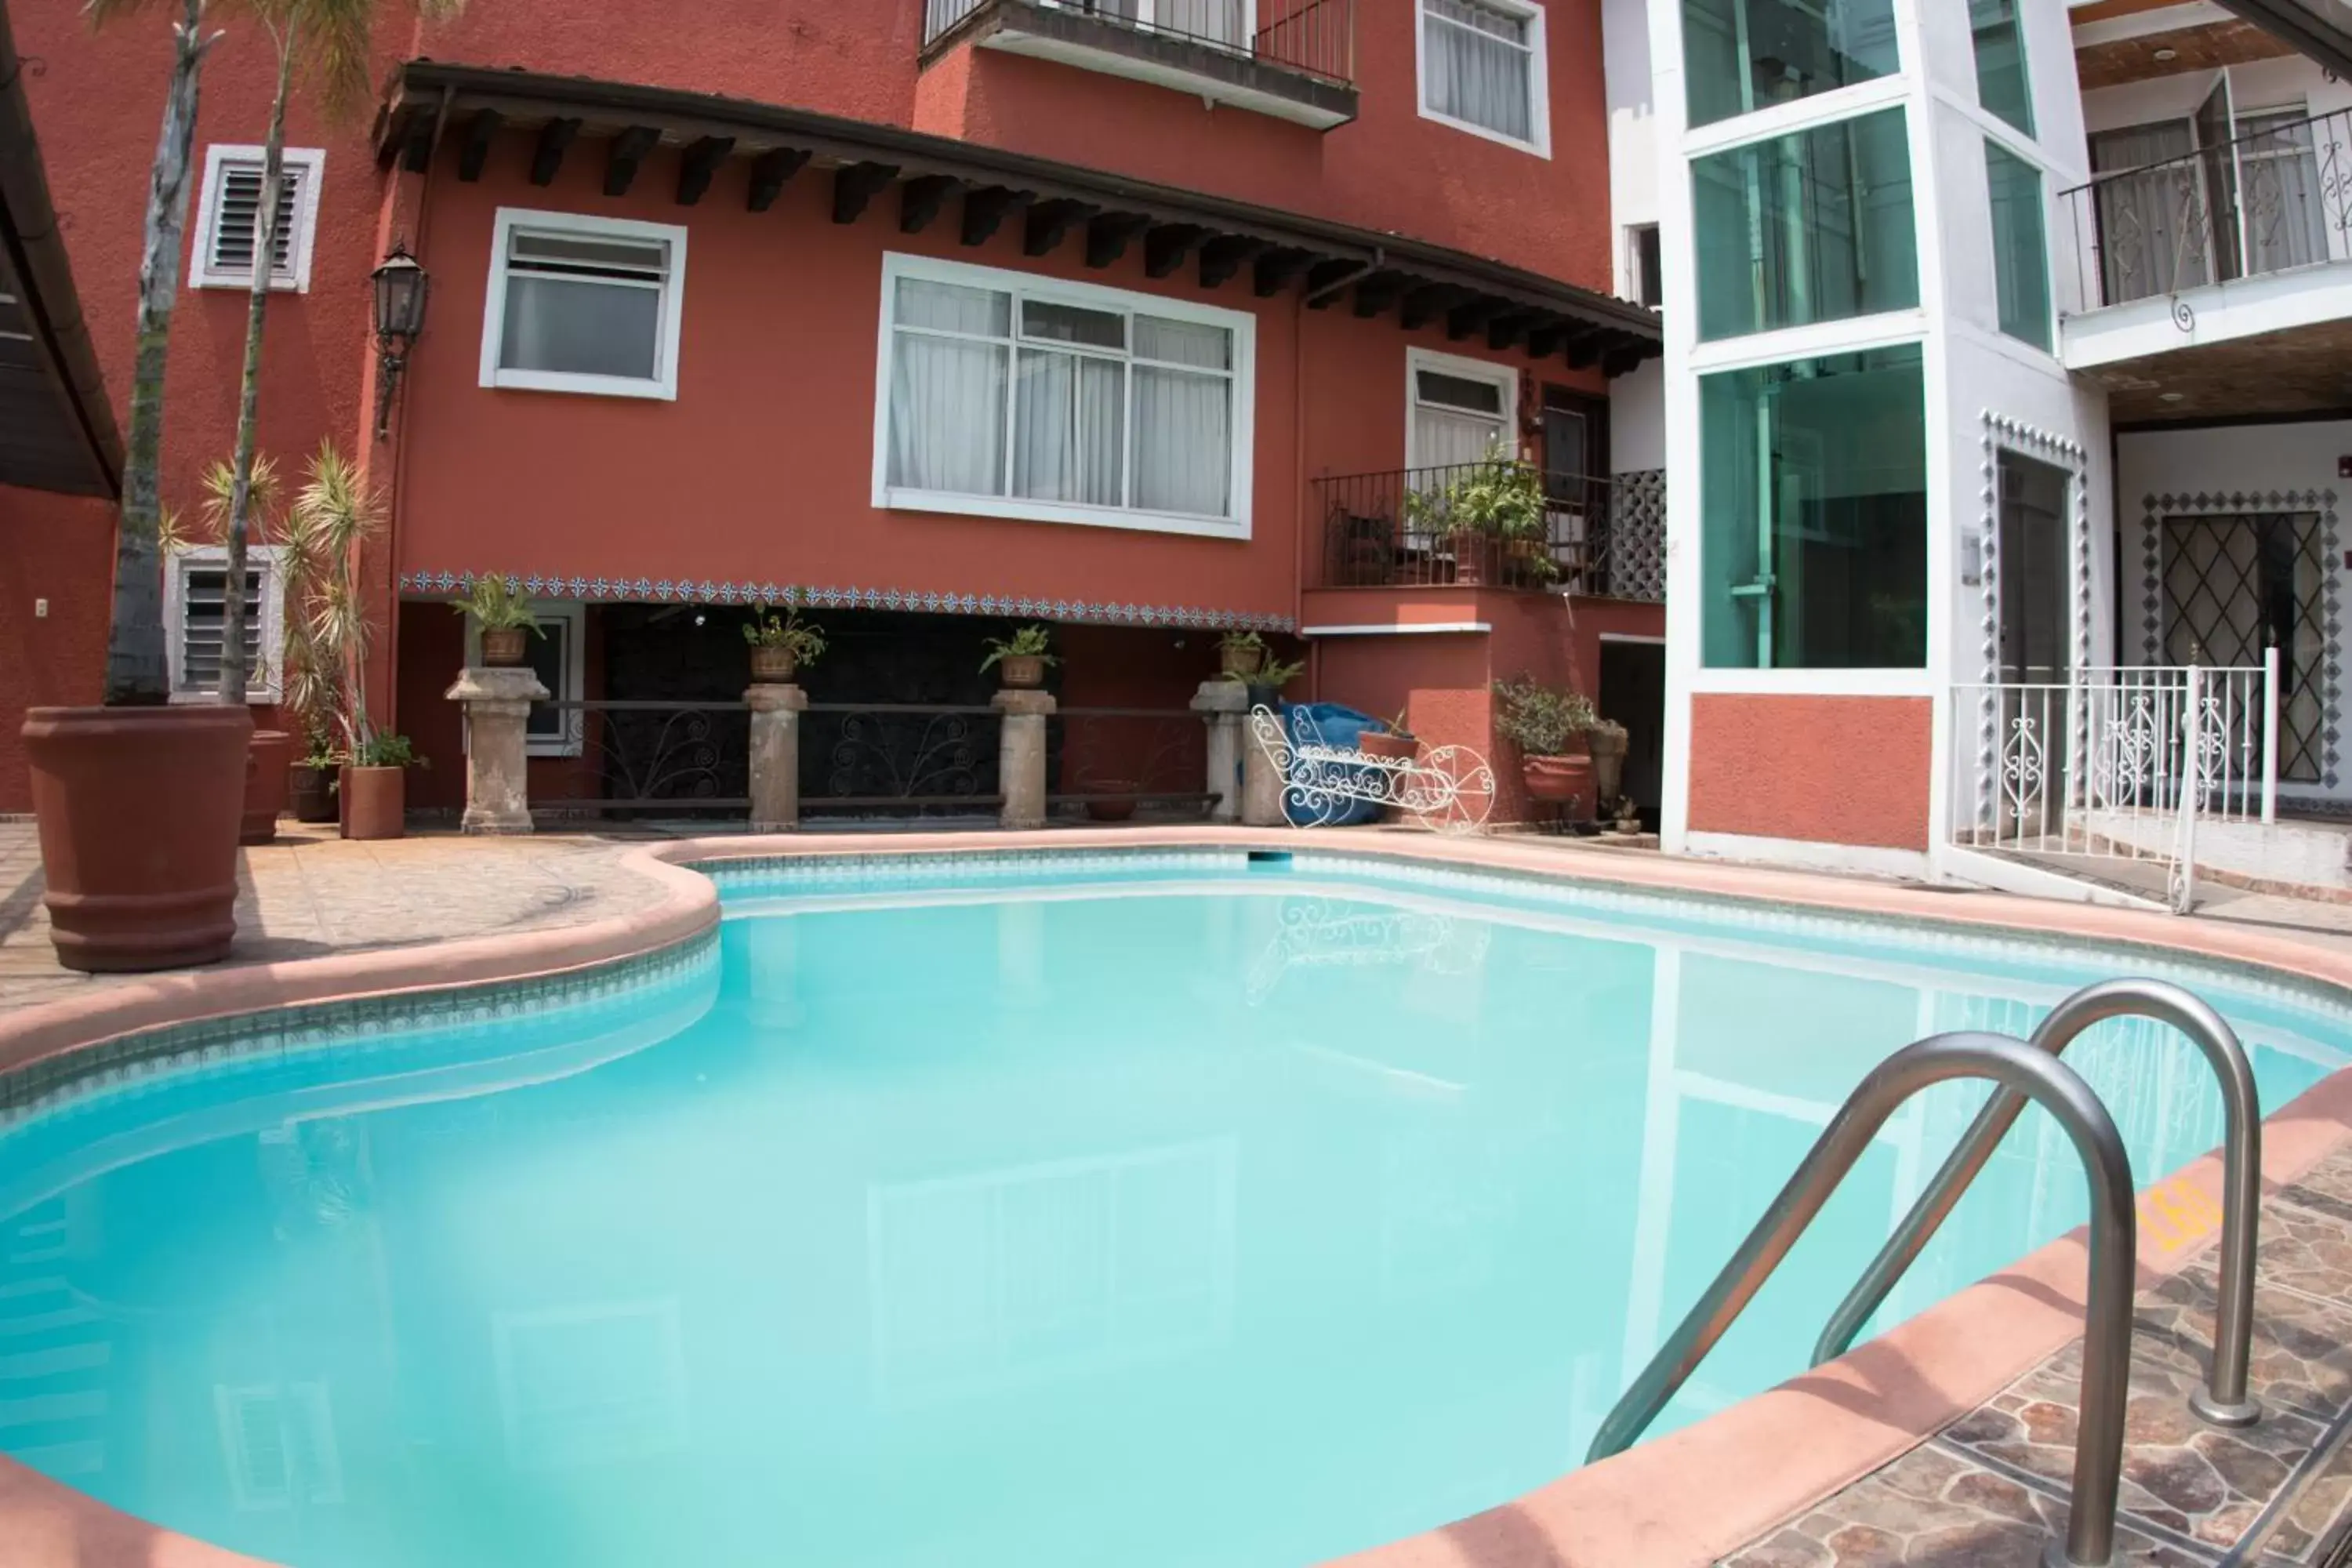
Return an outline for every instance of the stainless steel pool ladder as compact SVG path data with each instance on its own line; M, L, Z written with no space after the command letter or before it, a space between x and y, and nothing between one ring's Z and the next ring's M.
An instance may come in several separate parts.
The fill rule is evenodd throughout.
M2083 1163L2091 1197L2089 1284L2072 1503L2065 1545L2049 1542L2044 1560L2054 1568L2103 1568L2111 1562L2124 1432L2137 1237L2129 1159L2111 1116L2080 1076L2046 1050L2005 1036L1974 1032L1937 1035L1905 1047L1874 1069L1853 1091L1743 1244L1604 1420L1588 1453L1588 1463L1612 1457L1636 1441L1764 1283L1895 1110L1936 1082L1982 1077L2041 1105L2059 1122Z
M2096 1023L2125 1016L2147 1016L2180 1031L2197 1046L2219 1080L2225 1121L2222 1228L2218 1258L2219 1296L2213 1346L2206 1384L2189 1394L2190 1408L2202 1419L2222 1426L2243 1426L2258 1421L2262 1408L2248 1392L2260 1201L2261 1117L2252 1071L2236 1035L2212 1007L2181 987L2157 981L2124 979L2087 986L2063 1001L2035 1029L2029 1042L2055 1057ZM2025 1107L2022 1095L2003 1089L1988 1103L1822 1332L1812 1354L1815 1366L1843 1354L1936 1233Z

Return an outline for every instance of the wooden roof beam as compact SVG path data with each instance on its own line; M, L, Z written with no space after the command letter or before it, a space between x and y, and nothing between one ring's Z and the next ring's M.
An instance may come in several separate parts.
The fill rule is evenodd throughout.
M658 145L660 135L658 128L646 125L633 125L624 129L608 145L606 172L603 184L604 195L617 197L626 195L633 184L643 159Z
M838 225L852 225L863 215L874 197L896 181L899 172L897 166L869 162L860 162L845 165L835 171L832 213L833 221Z
M1073 228L1089 220L1099 211L1098 206L1069 198L1054 198L1034 204L1028 211L1024 226L1024 254L1034 258L1047 256L1056 249Z
M961 188L961 182L950 176L933 174L910 179L901 187L899 225L902 234L919 234L928 227L942 209L947 200Z
M1034 194L996 184L968 191L964 197L960 237L961 243L969 247L981 246L994 236L1008 215L1034 200Z
M576 118L558 118L550 120L542 125L535 148L529 176L532 184L544 187L551 184L559 171L567 150L581 130L582 121Z
M1087 227L1086 263L1090 268L1100 269L1110 266L1123 256L1133 240L1149 229L1150 219L1144 214L1123 211L1105 212L1090 220Z
M457 167L459 180L469 183L478 182L482 174L496 134L504 118L496 109L480 109L468 117L463 135Z
M747 197L747 210L764 213L771 208L784 186L809 161L811 154L806 151L790 148L773 148L762 153L754 161Z

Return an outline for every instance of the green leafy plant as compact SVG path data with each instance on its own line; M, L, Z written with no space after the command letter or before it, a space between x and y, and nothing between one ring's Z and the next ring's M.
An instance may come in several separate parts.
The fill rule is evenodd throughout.
M1261 687L1279 690L1303 672L1307 667L1304 660L1293 661L1269 660L1254 674L1246 678L1246 684L1253 687Z
M1529 756L1557 756L1600 722L1591 700L1580 693L1546 686L1525 675L1495 683L1493 689L1500 707L1496 721L1496 731Z
M403 768L429 765L426 761L416 753L413 742L407 736L377 731L352 749L352 760L353 766Z
M1050 651L1050 628L1041 624L1017 628L1010 638L988 638L984 645L989 650L980 668L981 673L985 673L1005 658L1017 657L1040 658L1048 667L1060 662Z
M779 616L772 606L762 606L762 610L742 626L743 638L750 647L785 649L798 665L812 665L826 652L827 642L821 627L801 621L797 596L786 600L784 613Z
M514 589L508 580L493 574L474 579L465 598L451 602L452 609L470 617L484 630L526 629L543 637L545 634L527 598Z
M1544 535L1546 505L1540 476L1532 466L1517 459L1497 438L1480 459L1458 468L1443 487L1434 490L1407 489L1403 499L1406 520L1414 531L1441 536L1468 535L1499 539L1536 539Z
M1234 630L1225 632L1219 639L1219 647L1223 650L1240 651L1265 649L1267 646L1261 634L1254 630Z
M354 757L373 734L362 675L370 628L359 573L362 545L382 530L383 510L382 493L362 484L353 465L328 441L309 462L307 480L289 509L283 524L287 637L284 659L284 700L307 732L339 735L330 752L336 762Z

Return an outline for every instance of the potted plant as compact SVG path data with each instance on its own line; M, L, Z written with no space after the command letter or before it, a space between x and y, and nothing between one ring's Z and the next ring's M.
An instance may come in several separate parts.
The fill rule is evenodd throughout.
M1455 583L1462 585L1483 584L1497 542L1541 542L1545 527L1545 501L1540 477L1531 466L1520 460L1497 438L1480 459L1452 471L1454 476L1438 490L1410 489L1404 499L1407 519L1415 531L1445 540L1454 559Z
M1306 669L1305 660L1290 661L1275 660L1263 664L1255 675L1244 681L1248 704L1253 708L1259 707L1276 708L1279 705L1281 690Z
M526 597L515 591L507 580L494 574L474 579L465 598L452 602L451 608L471 619L479 630L482 663L489 668L515 668L526 663L526 635L545 636Z
M304 756L289 769L288 807L297 823L321 824L339 820L336 782L342 760L334 748L331 732L322 726L309 731Z
M1034 689L1043 686L1046 668L1059 661L1049 651L1050 629L1039 624L1018 628L1009 639L990 638L984 643L989 650L980 668L983 674L992 668L998 668L1003 687L1016 689Z
M750 651L751 681L756 684L790 684L801 665L814 665L828 647L821 627L801 622L797 594L786 601L784 615L779 616L767 605L741 628Z
M1246 680L1260 670L1269 651L1263 637L1255 631L1227 631L1219 640L1220 673L1223 678Z
M1544 686L1528 675L1495 683L1496 707L1496 731L1521 751L1523 778L1528 796L1539 802L1591 807L1594 801L1592 765L1586 737L1598 718L1590 700L1580 693Z
M404 834L404 777L407 767L426 765L406 736L377 731L354 748L350 762L341 770L340 789L342 804L342 837L358 840L397 838Z
M1408 726L1406 711L1401 709L1384 730L1367 729L1358 736L1357 748L1370 756L1398 762L1410 762L1417 755L1419 742Z

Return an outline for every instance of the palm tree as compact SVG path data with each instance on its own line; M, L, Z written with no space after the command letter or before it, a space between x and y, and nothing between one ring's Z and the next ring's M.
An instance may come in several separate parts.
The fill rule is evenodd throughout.
M330 119L344 119L370 95L370 48L383 0L243 0L276 47L278 71L265 151L237 423L225 534L226 584L219 697L224 705L246 702L248 669L244 642L246 578L266 310L271 289L284 170L283 157L286 107L298 59L316 82ZM420 16L435 21L457 15L466 0L407 0Z
M207 0L181 0L182 16L174 25L174 56L145 211L136 340L117 540L104 699L109 705L159 704L168 699L161 602L162 558L158 532L162 510L160 479L164 382L171 317L178 291L183 236L188 202L188 177L203 58L218 36L203 36ZM141 0L89 0L94 23L137 7Z

